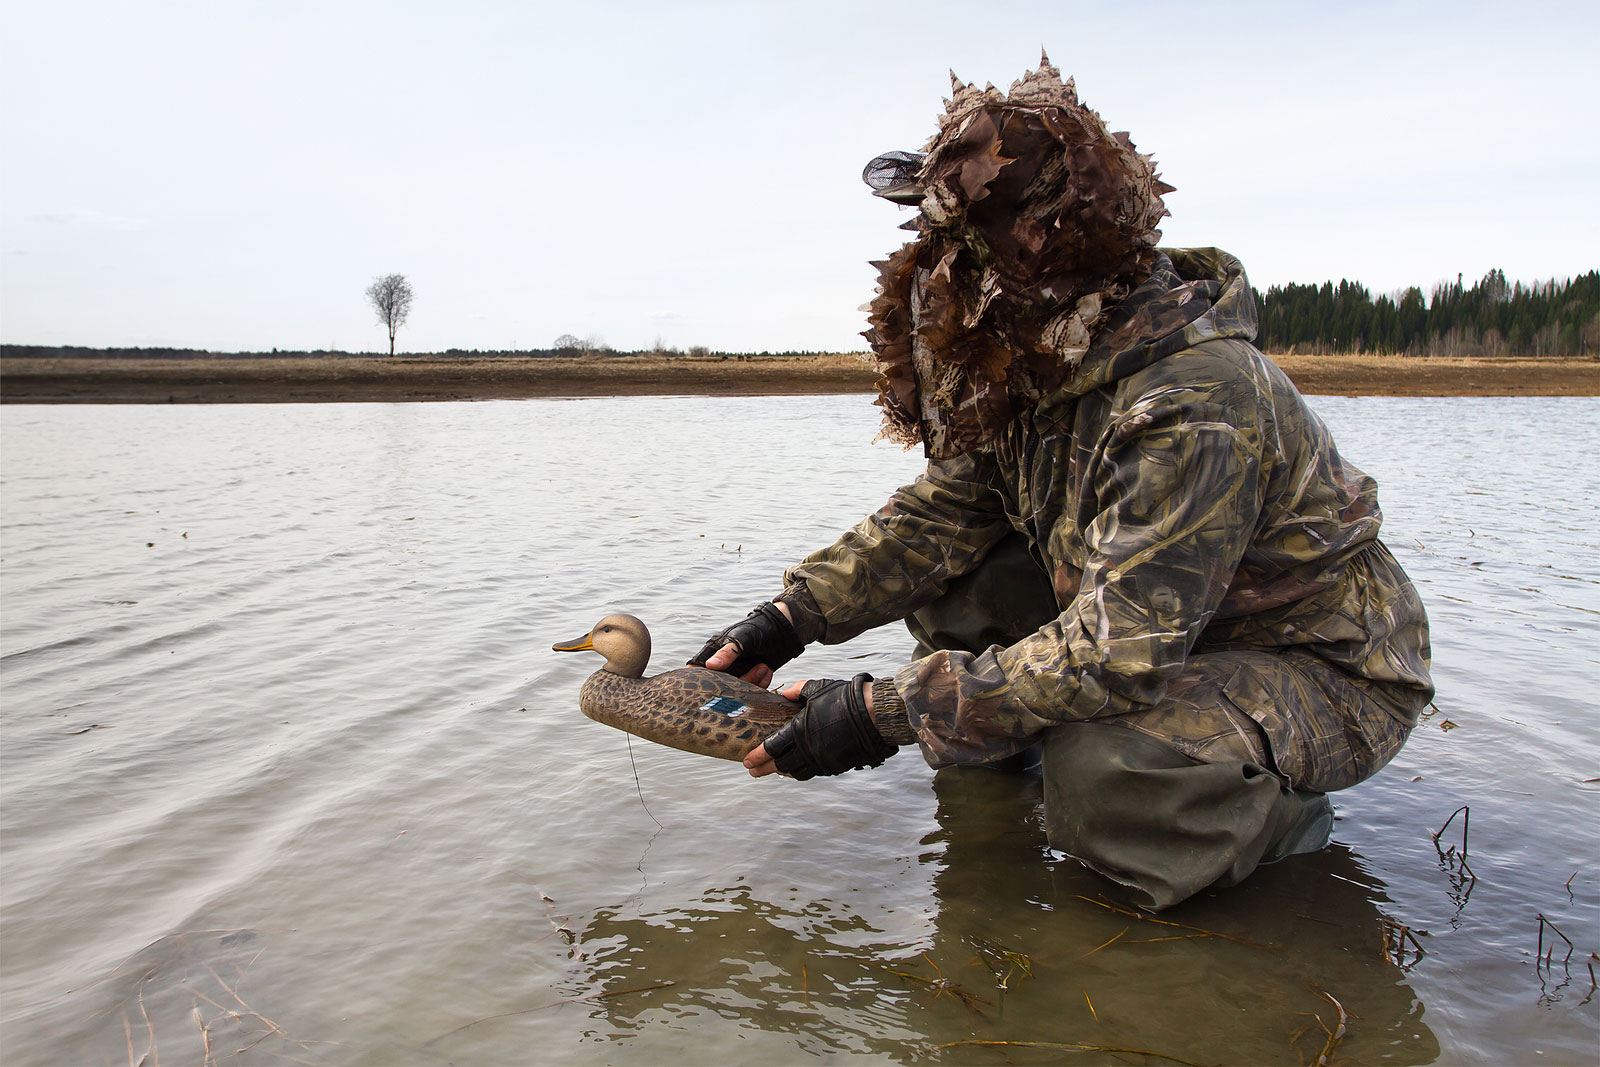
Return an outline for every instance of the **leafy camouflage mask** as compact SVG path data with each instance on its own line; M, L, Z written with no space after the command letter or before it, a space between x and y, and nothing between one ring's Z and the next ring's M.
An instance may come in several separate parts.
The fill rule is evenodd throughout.
M884 410L883 436L909 446L920 442L933 459L958 455L988 442L1021 411L1061 384L1087 351L1095 329L1151 268L1168 186L1159 180L1152 159L1137 152L1126 133L1111 133L1097 113L1078 102L1074 85L1042 56L1039 69L1023 75L1006 94L953 82L953 94L923 155L896 152L873 161L864 176L880 196L920 206L920 216L908 226L920 235L881 263L878 294L869 306L867 337L880 370L878 403Z

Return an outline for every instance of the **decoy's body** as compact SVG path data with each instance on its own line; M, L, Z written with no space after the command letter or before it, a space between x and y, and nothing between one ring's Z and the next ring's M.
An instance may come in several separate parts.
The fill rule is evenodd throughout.
M798 713L801 706L761 687L706 668L686 667L643 678L651 647L648 628L632 615L614 614L601 619L590 632L577 640L552 646L554 651L597 651L606 657L606 664L585 682L578 697L581 711L594 720L654 742L686 751L737 762Z

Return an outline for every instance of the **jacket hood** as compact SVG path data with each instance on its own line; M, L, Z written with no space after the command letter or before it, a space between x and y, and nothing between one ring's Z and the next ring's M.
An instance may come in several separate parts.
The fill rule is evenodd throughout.
M1252 342L1257 334L1259 321L1253 293L1240 260L1217 248L1158 249L1152 275L1130 293L1097 333L1086 355L1048 401L1080 395L1134 374L1158 360L1208 340L1230 337Z

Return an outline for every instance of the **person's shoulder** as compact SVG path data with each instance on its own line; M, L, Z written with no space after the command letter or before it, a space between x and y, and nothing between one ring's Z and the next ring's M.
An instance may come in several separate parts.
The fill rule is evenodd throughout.
M1216 404L1232 408L1244 404L1252 406L1287 383L1278 369L1250 342L1236 338L1218 338L1198 342L1155 361L1122 381L1120 391L1124 405L1138 404L1141 399L1163 398L1176 402Z

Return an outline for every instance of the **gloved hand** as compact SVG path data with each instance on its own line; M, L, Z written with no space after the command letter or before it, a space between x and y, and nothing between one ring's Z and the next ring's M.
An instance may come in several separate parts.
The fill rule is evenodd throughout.
M745 678L753 669L763 665L768 669L758 684L768 685L771 673L802 653L804 648L794 627L774 603L766 602L754 609L747 618L727 628L710 638L696 656L689 661L690 666L702 666L726 645L732 644L739 654L732 664L720 669L736 677Z
M899 748L885 739L873 722L867 703L865 688L873 681L870 675L862 673L849 680L810 680L800 689L799 700L803 711L764 741L763 747L779 771L799 780L840 774L852 769L878 767Z

